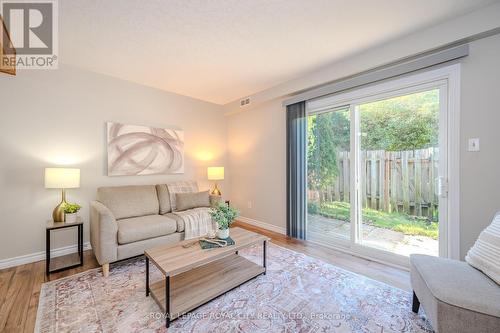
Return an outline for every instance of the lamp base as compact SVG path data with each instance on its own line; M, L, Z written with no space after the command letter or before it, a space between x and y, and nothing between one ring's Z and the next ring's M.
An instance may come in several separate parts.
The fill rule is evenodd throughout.
M211 192L210 194L212 195L221 196L221 192L218 187L217 184L218 183L215 183L215 187L214 188Z
M54 209L52 215L54 223L55 222L65 222L65 216L64 207L67 203L65 199L65 191L63 188L62 192L62 196L61 201Z

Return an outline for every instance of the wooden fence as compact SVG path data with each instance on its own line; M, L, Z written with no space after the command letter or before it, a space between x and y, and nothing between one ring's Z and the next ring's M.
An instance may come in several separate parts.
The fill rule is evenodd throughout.
M401 151L386 151L382 150L372 151L361 151L360 168L362 182L361 191L363 207L389 212L403 212L411 215L422 216L432 219L437 212L438 204L438 198L435 192L435 179L438 174L439 148L430 148L421 150ZM333 186L326 191L316 194L326 201L349 201L350 187L350 152L338 152L337 156L339 175Z

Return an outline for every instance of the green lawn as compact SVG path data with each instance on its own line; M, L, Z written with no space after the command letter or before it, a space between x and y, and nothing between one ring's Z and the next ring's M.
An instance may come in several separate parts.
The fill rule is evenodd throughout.
M438 222L430 222L423 218L397 213L390 213L382 212L372 209L366 208L362 210L363 223L382 228L389 229L409 235L418 235L430 237L434 239L438 239ZM345 202L332 202L328 203L323 203L320 207L313 205L309 205L309 213L314 214L318 214L326 217L345 221L349 221L350 217L350 204Z

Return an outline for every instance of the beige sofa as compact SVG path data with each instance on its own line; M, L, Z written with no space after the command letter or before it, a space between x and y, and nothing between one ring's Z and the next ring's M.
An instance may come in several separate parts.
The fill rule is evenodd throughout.
M182 219L172 213L171 198L167 184L154 185L105 187L98 188L96 201L90 203L90 241L97 260L102 267L104 276L109 275L109 263L143 254L146 249L159 245L178 242L184 239L184 224ZM183 185L190 185L184 188L184 192L190 192L185 188L192 188L193 192L199 190L195 182L182 182ZM214 202L217 198L211 197L209 201Z

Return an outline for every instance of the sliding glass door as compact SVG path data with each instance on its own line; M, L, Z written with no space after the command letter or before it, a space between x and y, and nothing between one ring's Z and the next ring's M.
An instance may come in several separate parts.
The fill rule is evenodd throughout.
M374 255L386 260L401 263L412 253L422 253L437 256L446 254L447 244L447 194L444 179L447 179L447 111L447 81L439 80L395 89L365 89L311 102L308 106L308 193L308 213L307 238L313 241L351 249L369 256Z
M439 213L439 199L434 187L439 167L439 131L440 91L436 88L361 104L356 107L359 117L359 151L360 209L360 244L407 257L410 253L421 253L438 256L439 252Z
M351 239L350 197L351 193L350 165L350 152L351 142L350 137L351 119L349 107L340 107L313 114L308 116L308 150L307 154L308 184L308 238L323 242L335 240L340 242Z

